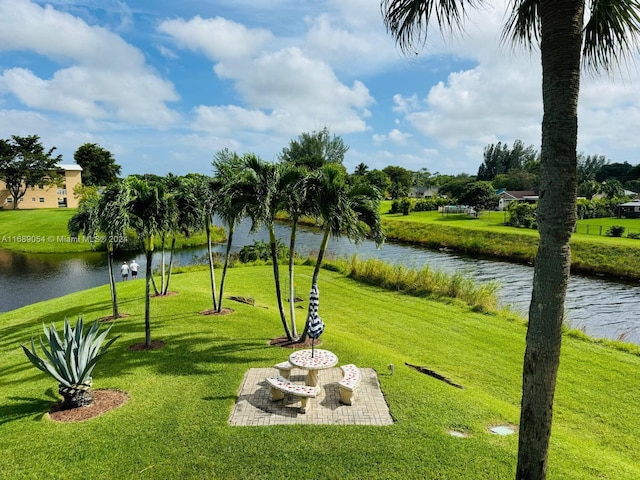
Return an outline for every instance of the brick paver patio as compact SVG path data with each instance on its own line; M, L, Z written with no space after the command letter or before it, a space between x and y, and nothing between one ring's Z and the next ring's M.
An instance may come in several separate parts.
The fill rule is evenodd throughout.
M285 393L285 399L273 402L265 378L278 375L278 371L273 368L255 368L248 370L243 379L238 398L230 416L229 424L233 426L263 426L287 424L324 424L345 425L349 424L382 426L394 424L381 390L376 371L370 368L361 368L361 381L355 391L355 400L353 405L349 406L341 404L337 383L342 379L342 371L338 367L319 371L319 391L317 397L309 399L306 414L301 414L298 410L300 400ZM306 371L294 368L291 373L291 381L305 383Z

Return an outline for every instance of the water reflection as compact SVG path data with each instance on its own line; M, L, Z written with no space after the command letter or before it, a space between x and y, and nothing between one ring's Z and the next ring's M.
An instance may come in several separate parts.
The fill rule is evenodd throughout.
M0 250L0 312L88 288L108 283L107 260L106 253L30 255ZM346 239L331 239L327 253L337 256L350 256L357 253L361 258L379 258L390 263L406 265L415 268L426 266L451 272L460 272L479 281L498 281L501 285L498 295L502 305L509 305L518 312L526 315L531 295L533 268L524 265L470 258L448 252L433 251L405 245L387 244L378 250L373 242L366 241L357 247ZM640 287L637 283L627 284L593 278L572 276L569 283L566 306L567 320L574 328L582 329L592 336L616 339L621 337L625 340L640 344ZM314 230L300 227L297 234L297 249L300 254L307 255L318 250L322 236ZM234 252L256 240L268 241L268 232L264 229L251 236L249 222L243 222L234 233ZM189 265L205 254L206 248L177 251L175 262L179 265ZM119 278L119 264L123 261L129 262L135 258L144 273L145 261L144 255L125 254L114 257L115 278ZM288 225L277 225L276 234L288 245L289 231ZM154 267L161 261L157 252L154 256ZM216 245L215 250L222 253L225 245Z

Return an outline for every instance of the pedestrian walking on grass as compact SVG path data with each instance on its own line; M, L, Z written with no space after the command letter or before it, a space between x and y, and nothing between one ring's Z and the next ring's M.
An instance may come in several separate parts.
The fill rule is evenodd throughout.
M129 267L131 274L132 280L136 279L137 277L138 271L140 266L136 263L135 259L130 263Z
M121 267L121 273L123 282L124 281L128 280L128 277L130 269L126 261L125 261Z

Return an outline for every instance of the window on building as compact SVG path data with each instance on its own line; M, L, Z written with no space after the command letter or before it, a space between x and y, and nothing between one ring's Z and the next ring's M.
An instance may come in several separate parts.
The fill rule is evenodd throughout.
M35 202L36 200L36 198L34 197L32 197L32 202Z
M44 197L40 197L39 200L40 203L44 203L45 201Z

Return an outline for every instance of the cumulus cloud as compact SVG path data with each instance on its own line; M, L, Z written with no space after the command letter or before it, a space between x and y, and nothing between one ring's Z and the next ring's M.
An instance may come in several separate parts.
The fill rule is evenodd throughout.
M227 59L253 57L267 43L273 38L272 32L264 29L250 29L239 23L220 17L207 19L197 16L189 20L180 19L166 20L159 25L158 30L163 33L167 34L177 40L179 46L196 51L202 51L209 59L216 61Z
M242 100L243 105L202 105L196 109L195 127L199 129L209 128L213 131L233 129L277 132L290 135L327 126L336 134L364 131L367 127L365 119L370 113L368 108L374 101L366 86L361 81L353 81L350 86L340 81L331 67L324 61L311 57L301 47L265 48L272 39L272 34L262 29L249 29L240 24L217 17L213 19L195 17L190 20L167 20L159 26L160 31L173 37L178 46L205 53L214 63L214 71L220 79L231 81Z
M29 69L17 67L5 70L0 78L0 89L11 93L28 107L69 113L74 115L98 118L113 116L120 120L153 125L172 123L178 119L178 114L167 107L166 102L176 101L178 97L171 83L161 78L145 64L145 58L139 50L125 42L122 38L101 27L88 25L81 19L59 11L48 5L43 7L26 0L0 1L0 50L33 51L58 63L71 66L57 70L50 79L42 78Z

